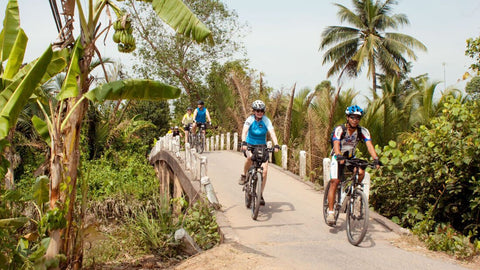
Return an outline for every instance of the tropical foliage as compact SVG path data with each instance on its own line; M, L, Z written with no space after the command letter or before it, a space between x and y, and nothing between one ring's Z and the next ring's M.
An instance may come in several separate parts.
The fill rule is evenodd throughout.
M309 181L321 183L322 159L330 154L329 135L334 126L345 121L344 108L358 102L359 92L354 89L342 89L342 83L321 82L313 88L296 89L293 77L290 89L273 89L263 79L263 74L248 65L248 59L230 59L240 44L233 39L241 27L235 14L219 1L186 1L186 5L178 0L126 1L99 1L94 8L92 1L65 1L64 9L78 15L81 30L78 39L67 39L63 50L53 51L49 46L43 55L31 63L22 64L27 38L20 27L17 1L9 0L3 28L0 38L1 67L0 78L0 173L10 179L0 190L0 264L14 267L55 266L81 268L82 258L95 268L94 253L102 251L102 261L117 260L123 247L138 255L148 252L163 256L182 256L172 238L173 229L186 228L203 248L210 248L219 242L218 228L208 206L200 204L188 206L184 200L166 201L156 190L156 175L144 158L155 138L165 134L170 123L178 124L186 108L199 99L204 100L215 124L210 133L241 131L245 119L251 112L251 102L261 98L267 105L266 115L271 119L281 143L288 146L289 170L296 171L299 150L307 150L307 167ZM464 258L475 254L475 249L466 248L479 237L477 217L479 213L478 137L478 76L467 82L466 96L456 89L448 89L441 93L437 91L438 82L429 80L428 74L409 78L411 65L405 57L415 59L414 49L425 50L423 44L410 36L386 31L408 24L406 15L392 13L394 1L353 1L353 10L337 3L339 19L353 27L332 26L323 31L321 49L326 49L323 63L332 62L328 75L357 76L367 64L373 90L363 106L366 112L361 124L369 129L385 167L375 172L371 189L371 204L378 211L420 235L432 249L449 250ZM134 71L144 79L130 79L119 69L108 73L109 61L101 58L95 43L109 28L113 28L113 38L121 52L132 52L141 59ZM97 222L110 222L114 218L126 224L108 236L112 241L102 241L98 248L84 254L82 246L86 231L78 228L91 228ZM467 42L467 54L478 63L478 41L473 38ZM99 17L112 9L115 15L105 29L100 28ZM104 78L93 78L92 69L102 67ZM171 203L180 205L183 213L178 217L170 207ZM162 82L181 85L183 91ZM129 238L132 230L142 237ZM85 219L89 214L94 216L95 222ZM199 21L188 8L199 14ZM164 22L173 26L175 31L165 26ZM171 104L165 100L176 98ZM128 9L130 14L115 4Z
M338 16L342 22L346 22L353 26L331 26L326 28L322 34L320 49L324 49L331 46L325 53L323 57L323 63L333 62L332 67L328 70L327 77L339 73L339 80L344 76L356 77L366 64L368 67L367 75L372 81L372 90L377 91L377 75L380 71L389 76L399 76L407 71L408 65L405 55L416 60L414 49L426 50L425 46L415 38L404 34L386 31L409 24L406 14L392 14L392 9L396 1L392 0L380 1L366 0L358 1L352 0L353 10L339 4L334 4L339 8Z
M374 174L372 185L372 194L370 202L380 213L393 219L404 226L417 228L417 232L424 234L432 233L439 226L446 225L474 239L479 239L479 224L478 217L480 210L478 196L480 191L478 158L480 149L479 129L475 123L480 120L480 114L471 112L478 112L478 102L471 102L464 104L457 98L448 97L443 104L440 115L431 119L427 125L422 125L407 135L398 144L392 141L382 149L381 160L387 165L381 171Z

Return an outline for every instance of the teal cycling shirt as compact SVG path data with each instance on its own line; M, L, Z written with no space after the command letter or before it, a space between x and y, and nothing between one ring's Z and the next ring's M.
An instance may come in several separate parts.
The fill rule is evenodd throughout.
M251 114L246 120L244 124L244 128L248 128L247 136L246 139L246 143L254 145L266 144L267 131L273 130L273 126L269 118L264 115L259 121L255 120L255 116Z
M206 109L204 106L200 111L200 108L196 108L197 112L196 116L195 121L201 123L206 123Z

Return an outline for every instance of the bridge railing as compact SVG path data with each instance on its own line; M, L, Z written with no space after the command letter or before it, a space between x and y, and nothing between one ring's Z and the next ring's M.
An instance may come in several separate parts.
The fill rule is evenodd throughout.
M206 196L210 203L215 207L219 206L218 200L216 196L207 173L207 157L198 154L194 148L191 148L189 143L185 144L184 152L182 149L179 136L174 137L170 134L168 134L163 137L160 137L151 151L149 159L151 160L159 151L169 151L178 161L184 165L184 169L190 173L191 181L199 181L201 185L201 190Z

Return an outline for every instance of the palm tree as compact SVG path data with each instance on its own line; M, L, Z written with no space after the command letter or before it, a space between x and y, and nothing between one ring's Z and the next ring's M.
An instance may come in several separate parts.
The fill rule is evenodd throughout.
M342 5L335 4L339 9L337 14L341 21L349 23L353 27L339 26L328 26L322 34L320 49L330 47L323 56L323 64L333 62L332 66L328 71L327 76L329 77L339 72L339 80L345 75L352 77L356 77L366 63L368 67L368 78L372 78L372 87L375 92L377 88L376 76L378 67L387 75L399 75L407 71L408 63L404 56L405 54L416 61L416 56L413 49L419 49L426 52L426 47L418 40L410 36L401 33L385 32L389 29L396 29L401 26L410 24L405 14L391 14L392 6L398 2L394 0L386 0L385 2L369 0L352 1L354 11Z

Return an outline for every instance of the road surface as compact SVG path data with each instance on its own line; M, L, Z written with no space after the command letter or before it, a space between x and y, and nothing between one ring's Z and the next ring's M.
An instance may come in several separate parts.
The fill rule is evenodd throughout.
M268 178L264 195L267 204L261 208L257 221L251 220L251 211L245 207L244 196L241 187L237 182L243 166L244 158L241 153L228 151L204 152L208 160L208 175L221 205L221 217L219 222L226 239L240 244L247 248L274 260L285 269L386 269L390 270L401 269L445 270L466 269L452 261L432 258L420 253L409 251L393 246L391 242L397 240L401 236L390 229L371 218L369 229L364 240L357 248L349 243L346 234L345 214L341 214L336 228L331 228L324 223L322 212L323 191L318 191L311 185L300 180L277 166L271 165L269 169Z

